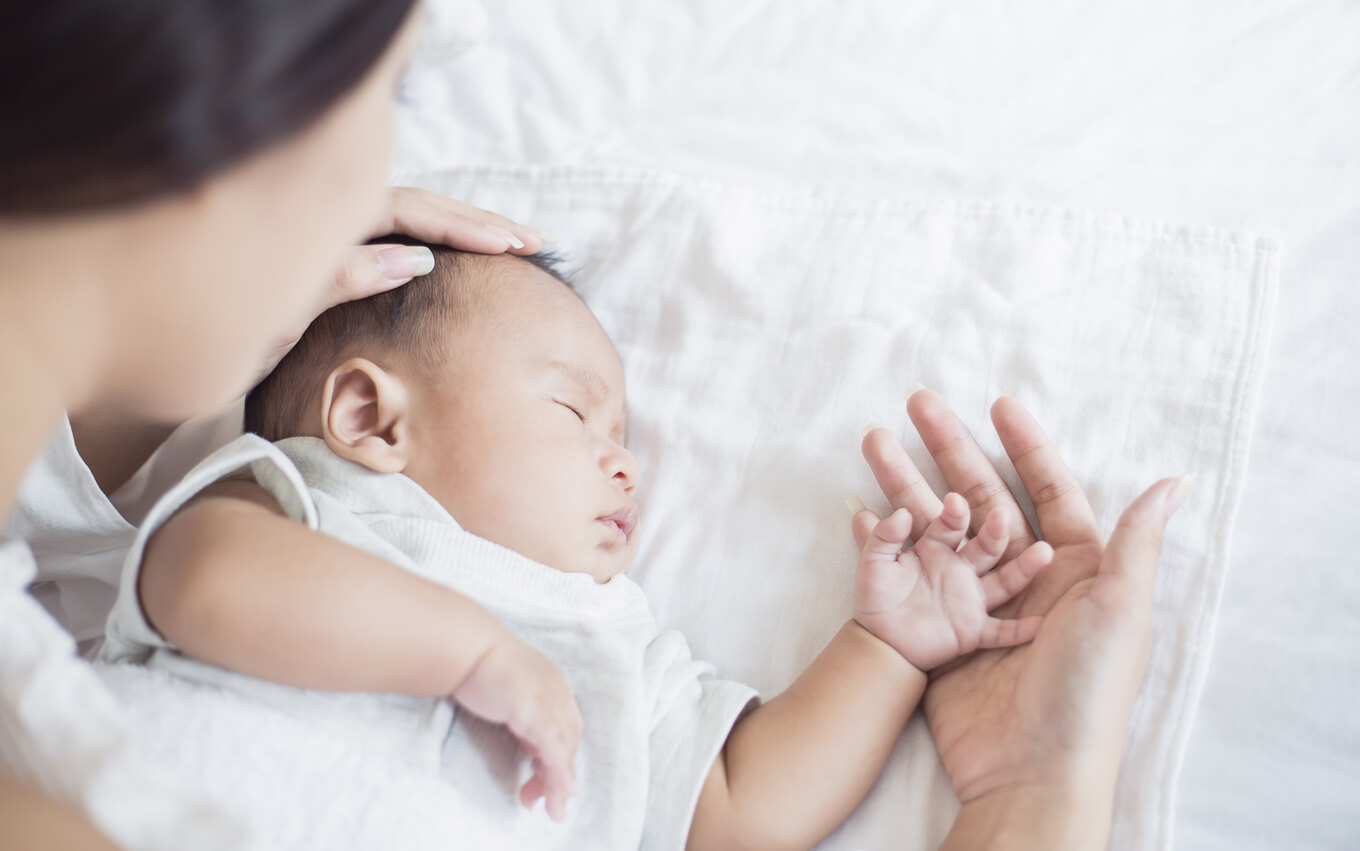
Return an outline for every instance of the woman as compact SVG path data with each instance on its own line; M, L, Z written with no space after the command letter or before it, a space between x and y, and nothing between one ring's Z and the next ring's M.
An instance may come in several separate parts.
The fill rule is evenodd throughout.
M422 193L384 189L395 92L419 22L412 0L304 0L84 2L53 0L18 13L0 35L0 78L23 81L0 92L8 127L0 136L0 356L7 367L0 383L6 413L0 445L0 517L14 509L22 477L56 430L84 459L58 471L89 496L83 507L118 527L107 502L178 423L237 398L315 314L331 304L397 284L429 268L402 248L352 248L372 233L397 231L471 250L535 252L542 235L502 218ZM1151 585L1163 523L1185 493L1173 480L1161 481L1131 506L1109 546L1102 547L1084 499L1038 428L1015 403L1002 400L995 410L997 428L1039 510L1040 530L1058 551L1053 568L1013 605L1023 613L1047 612L1044 630L1030 647L979 655L937 677L926 698L927 715L963 804L949 842L965 848L996 840L1031 848L1091 847L1105 837L1127 716L1143 670ZM938 395L915 395L911 414L955 490L968 494L979 519L995 504L1007 508L1018 548L1032 538L1014 501ZM0 787L7 842L68 836L70 847L106 847L106 843L76 811L11 781ZM940 508L896 444L879 431L866 438L865 453L890 499L925 524ZM334 605L351 607L356 645L365 645L365 616L375 601L363 595ZM60 789L32 762L5 765L6 773ZM356 571L383 569L362 559ZM51 578L40 559L38 579Z

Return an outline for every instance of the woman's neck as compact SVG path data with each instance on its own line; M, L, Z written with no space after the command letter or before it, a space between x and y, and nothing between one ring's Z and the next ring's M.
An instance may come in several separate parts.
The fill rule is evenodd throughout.
M94 403L68 412L74 441L78 452L104 494L111 495L130 479L175 430L178 424L149 421L123 411L114 405Z
M97 383L107 352L108 329L99 320L104 311L105 286L99 264L105 259L102 242L79 223L31 223L0 220L0 528L12 510L23 476L48 439L66 408L85 404Z

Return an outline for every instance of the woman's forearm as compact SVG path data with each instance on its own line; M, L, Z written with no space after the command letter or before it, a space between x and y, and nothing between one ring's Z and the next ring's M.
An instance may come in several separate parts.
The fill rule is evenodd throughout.
M848 817L876 781L923 692L927 678L892 649L851 620L788 689L741 720L734 729L703 790L689 835L689 849L736 847L805 848L816 843Z
M294 522L258 502L221 495L223 491L259 489L248 483L225 482L214 487L216 495L188 505L150 539L139 580L139 596L148 620L159 633L188 656L262 679L300 687L341 691L368 691L430 696L450 695L498 639L510 637L507 629L477 604L453 591Z

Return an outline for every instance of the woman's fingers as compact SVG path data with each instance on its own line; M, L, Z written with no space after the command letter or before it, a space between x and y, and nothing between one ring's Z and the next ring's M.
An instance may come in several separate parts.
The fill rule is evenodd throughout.
M1123 512L1106 546L1098 572L1100 578L1112 578L1132 588L1138 600L1146 606L1150 605L1165 525L1170 517L1180 506L1188 495L1191 485L1190 477L1162 479L1148 489Z
M1027 643L1035 639L1044 619L1040 615L1016 619L999 619L989 617L984 624L978 645L979 649L1005 648Z
M952 490L962 495L971 507L971 524L975 531L993 510L1002 510L1010 542L1003 558L1013 557L1036 539L1013 495L991 462L981 450L967 429L940 395L930 390L918 390L907 401L908 413L923 441Z
M397 232L422 241L480 253L501 253L532 254L542 249L546 241L545 235L535 229L502 216L432 192L409 187L399 187L392 190L389 214L379 224L375 234Z
M906 509L913 518L912 537L919 537L926 527L940 512L942 504L894 435L885 429L875 427L865 435L862 442L862 452L879 486L893 507Z
M430 249L423 246L385 245L363 245L351 249L342 268L337 274L334 286L328 295L330 301L323 305L323 309L352 300L365 298L398 286L417 276L428 274L434 268L434 256Z
M1039 425L1016 399L1002 396L992 407L992 419L998 435L1034 506L1041 533L1045 539L1056 545L1099 542L1099 533L1093 513L1084 493Z
M1053 549L1044 541L1032 545L1015 558L996 570L984 575L980 582L984 595L986 610L991 611L1011 599L1028 586L1030 582L1053 558Z

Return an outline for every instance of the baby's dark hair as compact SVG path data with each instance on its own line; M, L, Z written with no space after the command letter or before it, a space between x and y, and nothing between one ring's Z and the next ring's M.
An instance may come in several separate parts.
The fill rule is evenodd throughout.
M244 428L273 442L302 433L308 406L314 401L316 390L329 371L348 357L393 353L406 356L420 364L432 366L441 361L449 328L472 317L487 294L465 282L473 264L489 260L488 256L428 244L436 260L433 271L393 290L333 307L315 319L287 355L245 398ZM574 290L558 256L545 252L531 255L501 255L534 266ZM388 236L372 241L376 244L427 245L402 236Z

